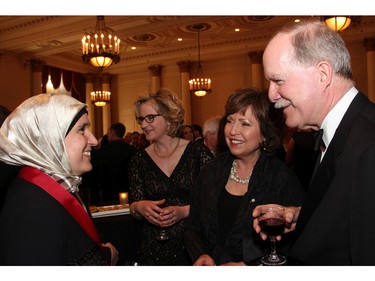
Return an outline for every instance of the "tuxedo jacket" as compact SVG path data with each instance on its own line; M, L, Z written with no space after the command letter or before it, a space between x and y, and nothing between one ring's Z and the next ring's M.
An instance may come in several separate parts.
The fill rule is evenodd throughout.
M360 91L352 102L340 123L321 163L312 179L297 222L296 233L298 237L291 249L291 257L299 263L309 265L375 265L375 105Z

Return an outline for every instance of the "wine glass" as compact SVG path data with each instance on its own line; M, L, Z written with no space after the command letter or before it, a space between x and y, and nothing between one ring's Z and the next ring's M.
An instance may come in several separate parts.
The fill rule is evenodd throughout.
M267 234L270 240L271 244L271 249L270 254L263 257L261 259L262 264L267 265L281 265L285 263L286 259L284 256L277 254L276 247L276 236L280 235L284 232L285 224L286 224L285 219L285 215L284 208L277 206L270 206L266 207L262 207L259 214L258 218L260 227L263 233Z
M156 240L161 241L165 241L169 240L169 236L167 235L166 230L164 227L160 227L160 231L156 238ZM163 208L167 206L163 204L164 205L162 205L158 207Z
M156 240L161 241L165 241L169 240L169 237L166 232L165 228L161 228L160 231L159 235L156 238Z

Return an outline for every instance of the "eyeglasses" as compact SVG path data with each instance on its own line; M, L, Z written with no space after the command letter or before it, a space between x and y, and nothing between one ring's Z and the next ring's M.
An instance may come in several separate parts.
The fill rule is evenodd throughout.
M158 116L161 116L161 114L151 114L147 115L143 117L142 116L136 117L136 122L140 125L142 124L144 120L148 123L152 123L154 122L154 118Z

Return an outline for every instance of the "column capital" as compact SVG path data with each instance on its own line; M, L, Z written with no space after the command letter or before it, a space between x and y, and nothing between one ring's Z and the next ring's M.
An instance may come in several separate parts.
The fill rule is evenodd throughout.
M248 55L250 57L251 63L256 64L261 64L262 60L263 52L261 51L255 51L253 52L249 52Z
M93 84L94 80L94 74L92 73L87 73L85 74L84 75L85 81L86 83L90 83Z
M161 75L161 71L163 66L159 64L154 64L156 65L150 65L148 68L150 71L153 77L154 76L160 77Z
M178 63L177 61L177 65L181 68L180 69L181 74L182 72L186 72L188 73L190 72L190 68L192 64L190 61L179 61Z
M375 51L375 37L368 37L363 39L363 44L365 48L366 52Z
M44 63L43 61L31 59L30 61L31 65L32 72L42 72L43 67Z

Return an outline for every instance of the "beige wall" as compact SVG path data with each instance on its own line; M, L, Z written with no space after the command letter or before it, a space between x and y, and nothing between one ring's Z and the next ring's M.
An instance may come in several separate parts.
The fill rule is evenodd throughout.
M349 51L351 55L351 58L354 80L356 83L357 88L366 94L368 94L367 77L367 63L365 47L363 46L362 42L354 42L347 46Z
M204 74L212 79L213 90L212 93L202 98L191 96L191 124L197 123L202 126L205 120L212 116L220 115L224 113L224 105L229 95L238 88L248 86L252 86L252 72L250 57L246 54L234 54L233 56L224 58L219 61L202 61L202 65ZM140 131L139 127L135 122L133 108L134 101L140 96L151 91L151 74L148 68L151 64L145 64L143 68L132 69L131 67L126 68L125 73L117 75L112 79L111 86L112 95L111 110L111 122L123 122L126 126L128 132L136 131ZM23 64L16 58L7 56L4 54L0 56L0 104L5 106L12 110L25 99L31 96L32 87L31 82L31 69L29 64ZM352 56L352 62L354 77L356 82L357 88L367 93L367 65L365 49L361 41L348 43L348 48ZM181 98L180 90L181 86L179 67L176 62L163 64L161 76L161 86L171 89L174 92ZM98 130L96 134L97 138L102 136L102 130ZM262 75L264 89L268 86ZM100 120L100 114L95 114L95 120ZM192 67L191 72L196 68Z
M26 99L30 97L32 92L31 83L31 76L30 65L26 63L15 57L3 55L0 54L0 104L7 107L8 109L13 110L21 103Z

